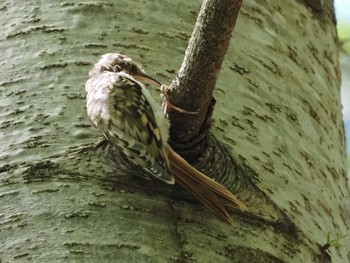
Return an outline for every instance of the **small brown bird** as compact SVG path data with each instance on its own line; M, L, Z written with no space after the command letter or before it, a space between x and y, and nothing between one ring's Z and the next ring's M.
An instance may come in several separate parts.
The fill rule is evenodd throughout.
M120 150L131 162L145 170L155 178L169 184L177 183L190 192L196 199L226 222L233 223L227 211L225 207L232 207L244 210L246 206L240 201L225 187L197 170L173 150L168 143L169 124L162 111L160 106L155 103L149 92L140 81L145 81L160 86L159 82L145 74L143 70L129 58L119 53L109 53L104 55L89 73L90 78L86 83L85 89L87 93L87 112L90 119L93 124L113 146Z

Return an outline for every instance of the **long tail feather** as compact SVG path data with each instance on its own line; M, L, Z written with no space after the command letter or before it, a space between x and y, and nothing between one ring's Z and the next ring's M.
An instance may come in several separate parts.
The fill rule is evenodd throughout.
M232 221L225 207L234 207L243 210L247 207L240 201L225 187L197 170L175 152L168 148L168 154L170 165L170 169L175 180L175 182L190 192L196 199L222 219L231 225Z

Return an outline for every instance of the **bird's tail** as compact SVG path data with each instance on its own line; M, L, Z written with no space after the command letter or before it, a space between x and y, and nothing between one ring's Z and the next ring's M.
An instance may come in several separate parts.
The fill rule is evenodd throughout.
M192 166L185 160L171 149L168 149L168 154L170 165L170 169L175 180L175 182L190 192L196 199L222 219L230 224L233 222L228 213L225 207L233 207L243 210L247 207L233 195L226 187L203 174Z

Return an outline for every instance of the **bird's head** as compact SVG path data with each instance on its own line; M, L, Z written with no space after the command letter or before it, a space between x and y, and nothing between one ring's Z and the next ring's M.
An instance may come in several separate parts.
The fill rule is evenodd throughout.
M90 76L94 75L98 72L101 73L105 71L116 72L123 72L128 74L138 81L145 82L158 86L161 86L161 83L149 76L145 74L142 68L134 62L130 58L119 53L109 53L102 56L98 63L96 63L94 69L90 72Z

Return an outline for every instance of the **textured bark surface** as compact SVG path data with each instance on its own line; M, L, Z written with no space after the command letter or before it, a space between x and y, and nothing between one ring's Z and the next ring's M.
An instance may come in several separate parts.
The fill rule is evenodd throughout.
M170 136L172 144L175 149L190 149L195 147L207 135L215 102L213 97L213 93L220 69L229 45L232 31L236 23L238 13L240 9L241 1L229 0L215 1L217 0L204 0L201 8L182 64L180 69L177 74L170 87L170 97L177 106L199 112L196 114L187 114L184 118L183 114L175 111L167 111L171 125L170 132Z
M322 12L315 12L302 1L244 1L233 37L234 44L228 50L214 93L217 102L212 130L229 151L217 145L223 156L212 154L209 167L218 162L218 173L225 174L222 163L231 162L239 167L235 176L241 178L230 188L249 206L246 213L231 212L236 225L232 227L219 221L181 190L141 179L118 156L101 148L97 150L92 147L100 139L100 134L90 126L86 116L84 86L89 69L104 53L121 51L141 63L146 72L169 84L179 68L200 7L201 1L88 1L70 2L34 0L30 2L3 1L0 5L0 46L3 51L0 61L0 145L0 256L3 262L345 262L350 260L347 247L329 249L329 256L321 253L318 245L325 245L328 230L333 237L349 233L349 193L344 161L344 137L339 96L339 70L334 19L331 1L323 1ZM203 165L202 169L209 174L217 172ZM152 90L156 98L160 94Z

